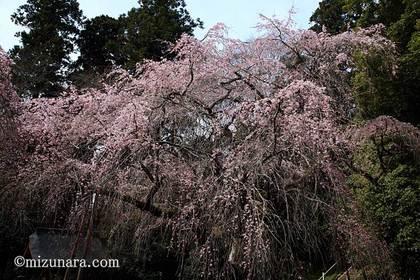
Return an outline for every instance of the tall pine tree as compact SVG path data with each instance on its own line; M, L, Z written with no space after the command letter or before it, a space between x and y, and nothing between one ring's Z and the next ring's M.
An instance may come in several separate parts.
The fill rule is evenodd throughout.
M12 15L13 22L26 28L27 29L16 34L21 39L21 45L13 48L10 52L14 62L13 71L13 81L18 93L22 96L31 98L42 97L55 97L63 87L70 62L70 56L75 47L75 40L79 32L79 28L83 19L82 12L79 8L78 0L28 0L27 3L19 7L17 11Z
M125 61L124 66L129 69L133 69L137 63L143 59L150 59L159 60L165 54L168 42L175 42L184 33L192 35L194 28L203 26L201 21L192 19L189 13L186 9L186 5L184 0L139 0L140 8L134 8L127 13L129 14L119 17L125 27L125 35L126 43L122 48L125 55Z
M101 15L85 21L83 30L80 33L79 39L77 41L80 51L80 55L75 64L76 68L81 67L84 72L95 72L102 73L107 69L115 65L120 65L122 61L119 49L121 40L122 42L123 27L120 22L120 21L109 16Z

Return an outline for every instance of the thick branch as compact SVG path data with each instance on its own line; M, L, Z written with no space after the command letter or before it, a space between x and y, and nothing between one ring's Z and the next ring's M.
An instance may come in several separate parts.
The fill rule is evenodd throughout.
M121 194L115 191L111 190L101 190L100 194L111 198L120 200L121 201L129 204L140 210L147 212L151 214L156 217L172 217L174 213L173 213L169 211L164 211L160 208L150 203L147 203L143 201L138 200L130 196Z

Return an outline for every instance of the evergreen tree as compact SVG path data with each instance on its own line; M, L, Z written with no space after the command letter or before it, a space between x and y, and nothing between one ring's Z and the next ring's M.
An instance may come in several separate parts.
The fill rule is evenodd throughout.
M80 36L77 42L79 47L80 53L77 63L85 70L91 70L101 72L115 64L121 63L117 56L118 50L117 42L120 40L121 26L118 20L108 16L102 15L85 21L84 25L84 29L80 32Z
M80 54L76 62L72 66L72 72L69 78L72 83L80 87L96 87L100 84L100 80L103 73L115 66L119 66L123 64L124 60L120 49L123 38L124 31L120 21L109 16L101 15L85 21L84 26L77 41Z
M167 42L173 43L184 33L192 35L194 28L203 26L201 21L192 19L186 8L185 0L139 0L140 8L134 8L127 13L127 15L122 15L119 19L124 26L125 43L121 46L124 56L124 68L133 69L137 63L143 59L148 59L159 60L164 56L168 47Z
M70 55L74 50L74 43L79 31L78 27L82 22L82 13L76 0L28 0L27 3L19 7L17 11L12 15L13 22L28 29L17 34L21 41L21 45L13 48L10 52L14 61L13 72L13 81L19 94L26 97L55 97L62 88L65 82L66 74L70 61Z
M405 4L400 0L383 0L379 1L371 0L324 0L319 3L319 6L309 20L315 24L311 28L311 29L318 32L322 31L323 25L330 34L337 34L347 30L350 27L367 27L379 23L383 23L387 28L400 19L401 16L404 12Z
M315 23L311 28L311 29L317 32L321 32L324 26L330 34L337 34L345 30L346 26L345 13L343 7L346 0L326 0L319 3L319 7L315 11L313 15L311 16L310 21Z

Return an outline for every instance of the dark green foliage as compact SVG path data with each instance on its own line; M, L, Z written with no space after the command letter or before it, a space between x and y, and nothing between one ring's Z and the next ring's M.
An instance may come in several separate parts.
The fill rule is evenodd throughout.
M319 3L319 6L309 20L315 24L310 28L319 33L324 25L328 33L336 34L347 30L348 27L367 27L375 24L382 23L387 27L391 26L394 22L398 21L403 13L406 6L405 1L397 0L382 0L378 1L372 0L324 0Z
M391 39L395 41L401 53L398 63L399 67L398 76L398 85L402 100L406 100L408 105L403 120L418 125L420 124L420 55L420 1L404 1L406 4L406 9L404 13L398 21L391 25L388 32Z
M326 31L332 34L337 34L346 30L347 25L346 21L345 14L343 7L345 3L345 0L327 0L320 2L319 6L311 17L309 21L316 23L310 28L317 32L321 32L324 26L326 29Z
M89 87L97 88L101 86L101 81L103 74L110 70L114 67L122 65L124 62L121 50L121 45L123 41L123 27L120 21L108 16L103 15L95 17L84 22L84 28L80 31L80 35L77 41L80 54L77 60L71 65L72 71L68 78L75 85L80 88Z
M346 0L344 7L345 13L352 15L355 20L353 25L360 27L366 27L378 23L379 18L376 13L378 5L375 0Z
M389 245L395 261L398 265L401 275L406 279L418 279L420 275L420 198L420 162L415 150L407 143L411 141L404 137L391 137L382 136L370 139L358 152L353 163L358 167L358 171L351 176L349 182L363 210L366 225L378 233L379 237L386 241Z
M413 34L409 43L408 44L408 52L401 57L399 62L400 66L400 74L399 78L400 84L400 89L402 93L403 98L406 100L408 105L405 113L407 122L408 120L415 124L420 124L420 26L419 24L418 31Z
M388 32L389 36L397 45L402 53L405 53L407 50L408 44L411 40L415 32L419 30L418 22L420 19L420 2L411 0L407 0L400 2L405 4L401 12L397 18L392 22L390 22ZM392 14L392 10L388 12Z
M82 21L82 13L76 0L28 0L27 3L19 7L16 13L11 16L14 23L27 28L28 30L17 33L21 40L21 46L15 46L10 52L15 64L12 69L13 73L13 80L18 92L21 96L32 97L37 97L41 96L50 97L56 96L61 89L65 80L67 68L70 63L70 55L74 50L74 42L78 32L78 27Z
M201 27L202 23L199 19L193 20L186 9L186 5L184 0L140 0L140 8L134 8L129 11L127 15L122 15L119 20L124 25L124 44L122 44L121 49L124 58L124 62L123 66L128 69L133 69L137 63L144 59L160 60L165 54L168 46L167 43L174 43L184 32L191 35L195 27Z
M311 29L320 33L324 27L328 33L337 34L358 26L364 27L381 22L381 18L377 13L379 4L378 4L373 0L324 0L319 3L319 6L309 20L315 24L311 28Z
M118 20L111 17L102 15L85 21L84 28L80 33L80 37L77 41L80 53L80 55L77 61L76 65L80 67L85 71L93 71L102 73L106 69L114 65L118 65L122 63L121 58L117 55L119 52L119 48L118 43L121 39L122 28L121 24Z
M398 93L396 71L394 63L386 54L372 51L367 54L359 53L355 54L356 64L358 70L353 77L352 82L354 95L358 111L357 117L361 119L373 119L381 115L391 115L400 119L404 116L408 105L402 100Z

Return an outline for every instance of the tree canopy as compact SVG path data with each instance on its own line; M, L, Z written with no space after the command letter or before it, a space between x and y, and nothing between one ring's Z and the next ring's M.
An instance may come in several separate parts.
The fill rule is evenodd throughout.
M57 95L63 87L70 62L70 54L75 50L75 40L79 31L79 27L83 19L77 0L28 0L26 4L20 6L16 13L12 14L12 20L17 24L28 29L17 33L21 41L22 46L15 46L11 51L11 55L14 61L13 70L13 76L14 84L17 88L20 95L30 97L36 97L43 96L52 97Z
M118 20L108 16L100 16L84 21L84 28L81 30L80 35L77 41L80 53L80 55L76 63L76 67L81 67L85 72L92 71L103 73L107 69L109 70L118 65L122 65L123 61L121 57L121 51L119 50L120 44L119 40L123 40L122 35L123 32L121 24Z
M184 34L192 35L193 30L202 25L200 20L193 20L186 9L186 5L184 0L139 0L140 7L131 9L126 15L122 15L119 20L124 27L124 42L121 47L121 52L123 55L124 62L123 66L128 69L134 69L137 63L144 59L148 59L159 60L168 54L168 43L174 43Z

